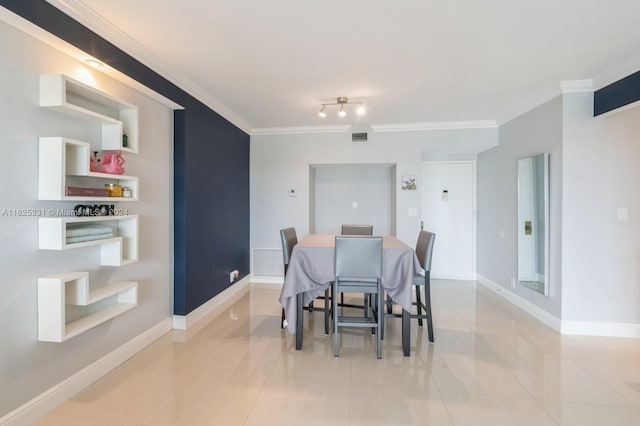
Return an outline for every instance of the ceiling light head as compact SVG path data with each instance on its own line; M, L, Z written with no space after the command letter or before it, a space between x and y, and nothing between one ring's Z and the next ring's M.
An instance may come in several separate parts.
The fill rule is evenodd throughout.
M348 97L337 97L335 103L325 103L321 104L321 108L319 112L319 117L327 117L325 112L326 106L339 106L339 110L338 113L339 117L344 117L348 114L345 109L345 105L358 105L356 111L358 115L363 115L365 112L364 102L360 101L351 101L350 103Z
M85 63L94 68L98 69L102 67L103 67L104 64L101 62L97 60L93 59L87 59L86 58Z

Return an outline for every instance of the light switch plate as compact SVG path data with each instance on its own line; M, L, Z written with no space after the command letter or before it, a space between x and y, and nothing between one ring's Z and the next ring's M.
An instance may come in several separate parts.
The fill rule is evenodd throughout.
M416 208L409 208L408 211L408 216L411 217L417 217L418 213L418 209Z
M617 211L617 220L620 222L627 222L628 220L628 209L626 208L618 208Z

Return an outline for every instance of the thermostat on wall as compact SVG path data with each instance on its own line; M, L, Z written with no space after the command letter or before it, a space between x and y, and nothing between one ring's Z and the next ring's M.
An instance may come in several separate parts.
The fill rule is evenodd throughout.
M288 196L291 197L295 197L297 194L296 189L289 189L288 192Z

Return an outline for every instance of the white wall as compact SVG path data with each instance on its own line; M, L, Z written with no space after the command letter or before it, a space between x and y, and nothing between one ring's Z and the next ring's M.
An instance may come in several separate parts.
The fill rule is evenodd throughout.
M37 217L0 216L0 395L0 418L45 391L81 370L148 329L171 316L172 290L172 132L173 114L169 108L99 73L0 21L0 42L2 57L0 64L0 211L24 208L71 208L78 203L37 201L38 136L64 136L99 144L99 130L97 126L38 106L39 74L62 73L78 79L93 78L96 87L139 106L140 150L139 155L126 155L126 173L140 177L140 197L138 202L120 203L119 207L129 209L130 213L139 214L139 263L117 268L99 267L99 247L80 248L61 252L38 250ZM139 281L139 307L63 343L46 343L37 341L37 277L70 270L86 270L90 272L90 281L96 285L121 280Z
M593 93L578 93L564 95L563 190L563 297L562 306L563 320L628 323L640 324L640 192L637 185L640 180L640 108L634 108L607 116L593 117ZM617 208L628 208L629 221L617 222Z
M261 261L256 257L268 255L266 249L273 249L272 258L277 258L280 248L279 229L294 225L300 239L309 233L309 204L309 164L361 164L365 163L382 164L396 163L396 184L399 185L401 176L410 175L420 176L422 158L430 153L439 158L445 155L445 151L454 151L461 148L474 153L497 144L497 129L466 129L462 130L445 130L375 133L368 144L351 144L349 133L317 134L258 135L251 136L251 166L251 242L254 268ZM397 191L396 220L396 236L412 247L420 228L420 190L414 191ZM418 208L418 217L408 217L408 208ZM288 197L287 191L291 188L297 189L297 197ZM261 271L252 270L253 275L261 275Z
M477 164L478 181L477 186L478 225L477 229L477 273L559 318L561 316L562 282L561 278L562 264L562 231L563 161L562 140L562 97L558 97L501 126L499 132L499 146L478 155ZM511 279L517 277L517 225L517 159L539 154L544 152L550 152L550 293L548 297L523 286L518 285L512 290Z

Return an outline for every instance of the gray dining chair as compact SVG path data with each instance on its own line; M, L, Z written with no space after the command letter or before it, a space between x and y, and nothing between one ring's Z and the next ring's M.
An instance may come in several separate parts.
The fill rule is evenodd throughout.
M341 227L341 235L356 235L373 236L373 225L355 224L343 224ZM368 301L365 297L365 301L364 305L345 304L344 299L344 293L340 293L340 306L344 306L348 307L365 309L368 304Z
M373 235L373 225L345 224L343 224L341 228L341 235L364 235L369 236Z
M333 294L335 295L341 292L361 293L371 295L372 300L377 300L370 312L363 317L357 317L342 315L338 310L337 298L333 298L334 338L334 356L339 357L339 331L341 327L367 327L376 330L377 346L377 356L379 360L382 356L381 345L383 310L383 292L381 284L382 276L382 237L335 236L335 280L333 284Z
M294 227L289 227L280 230L282 248L284 271L284 276L286 277L293 249L298 242L296 232ZM307 310L312 313L314 310L324 312L324 331L325 335L328 335L331 306L330 290L328 288L322 296L318 297L324 299L324 307L320 308L314 307L313 301L302 309ZM284 328L285 312L283 307L281 317L281 328Z
M432 261L433 251L436 234L428 231L422 230L419 234L415 251L421 266L425 272L424 276L420 275L413 276L413 285L415 289L415 297L416 301L412 303L416 308L417 314L411 313L410 317L418 319L418 326L423 327L423 319L427 320L428 335L430 343L434 343L433 321L432 314L430 288L430 273ZM387 311L384 317L401 317L402 313L393 313L393 302L387 295L386 302ZM423 289L424 297L424 302L422 299L420 288Z

